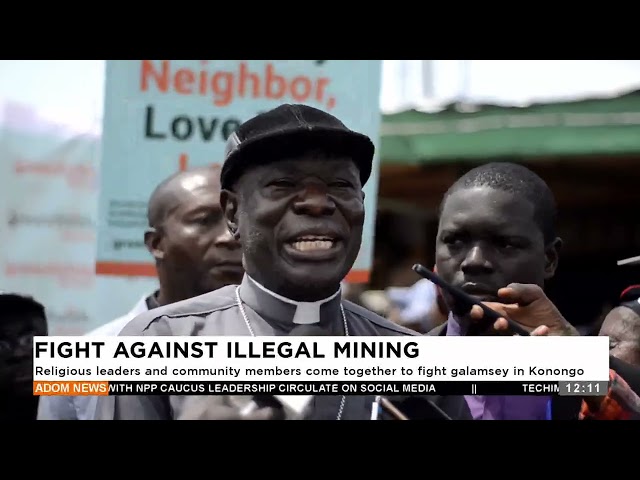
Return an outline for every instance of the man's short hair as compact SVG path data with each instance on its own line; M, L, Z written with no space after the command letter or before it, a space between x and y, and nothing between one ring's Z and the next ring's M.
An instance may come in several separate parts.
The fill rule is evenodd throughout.
M471 169L456 181L446 192L440 205L440 215L448 197L453 193L460 190L477 187L487 187L511 193L525 198L534 206L534 219L543 234L545 245L551 242L556 238L555 225L557 213L554 195L544 180L531 170L519 164L508 162L492 162Z
M0 307L7 318L13 319L25 316L39 319L43 324L48 334L48 321L45 308L41 303L29 295L19 293L0 291Z

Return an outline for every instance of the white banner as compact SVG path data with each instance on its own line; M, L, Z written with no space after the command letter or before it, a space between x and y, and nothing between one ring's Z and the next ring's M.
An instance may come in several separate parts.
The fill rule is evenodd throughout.
M96 136L61 126L41 116L37 110L27 105L14 102L1 103L0 150L1 161L0 184L3 227L0 231L2 248L0 279L0 289L30 295L45 306L51 334L60 335L82 334L96 325L94 307L94 293L95 221L97 205L96 178L99 142Z

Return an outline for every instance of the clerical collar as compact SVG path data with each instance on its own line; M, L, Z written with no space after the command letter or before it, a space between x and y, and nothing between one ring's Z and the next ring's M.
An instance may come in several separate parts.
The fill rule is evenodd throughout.
M240 296L246 304L267 321L285 325L302 324L323 324L328 325L341 319L340 306L341 301L340 288L330 297L314 302L300 302L289 299L269 290L246 274L240 286Z

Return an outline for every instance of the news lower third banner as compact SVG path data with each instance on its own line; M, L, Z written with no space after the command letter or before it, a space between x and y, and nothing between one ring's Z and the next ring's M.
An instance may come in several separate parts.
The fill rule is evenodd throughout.
M164 337L36 337L34 345L34 395L253 395L257 394L312 395L476 394L481 395L597 395L606 393L609 377L609 345L607 337L361 337L354 338L335 337Z

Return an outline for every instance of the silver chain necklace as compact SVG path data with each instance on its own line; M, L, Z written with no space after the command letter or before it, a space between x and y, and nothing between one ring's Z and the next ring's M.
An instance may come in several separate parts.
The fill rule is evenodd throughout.
M239 292L240 286L235 288L236 303L240 310L241 314L248 329L252 337L256 337L241 300ZM349 336L349 332L346 317L342 303L340 303L340 308L342 316L345 333L345 336ZM341 420L347 396L343 395L340 404L339 409L336 420Z

